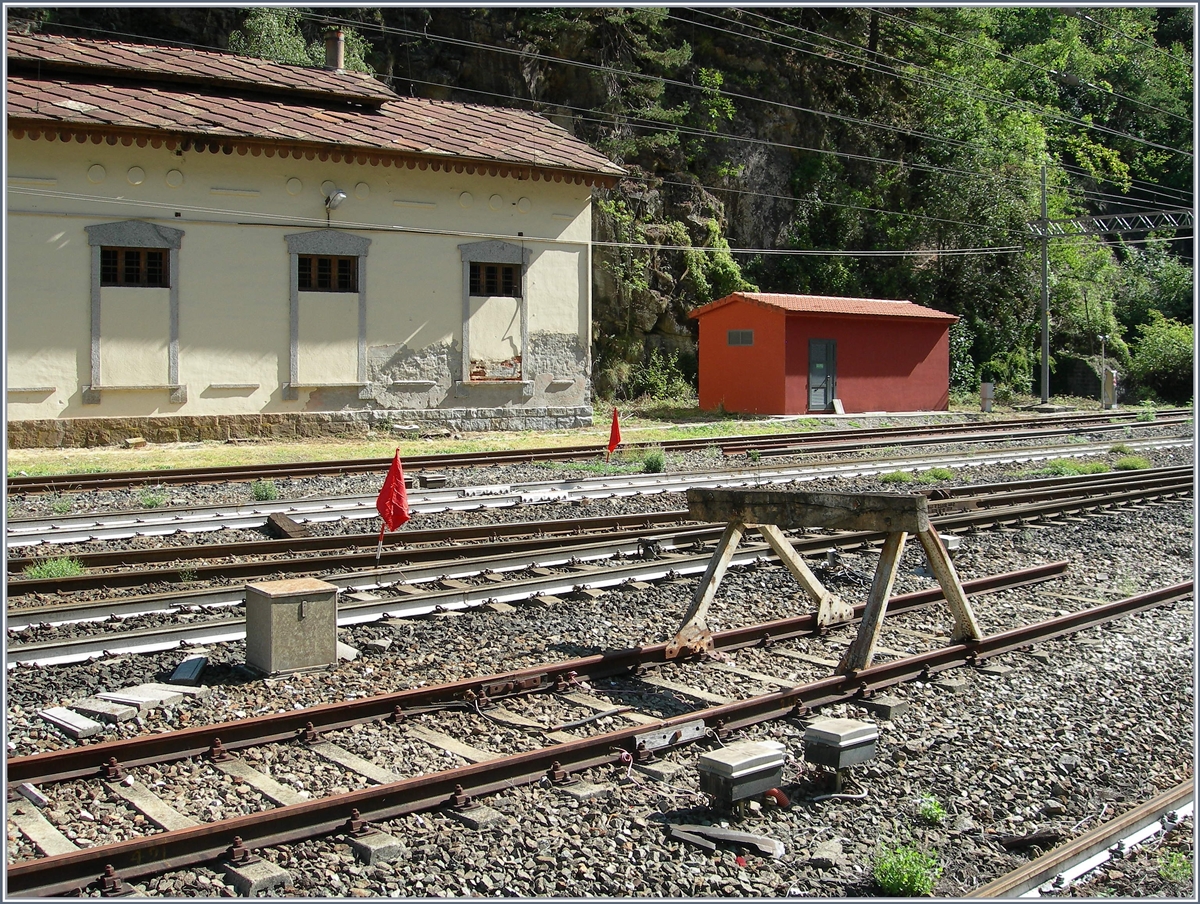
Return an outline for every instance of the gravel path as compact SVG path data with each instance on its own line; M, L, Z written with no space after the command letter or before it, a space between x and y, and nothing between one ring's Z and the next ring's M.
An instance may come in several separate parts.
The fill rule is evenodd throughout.
M408 816L384 826L405 843L398 861L363 867L338 836L259 853L290 870L294 886L269 893L292 896L873 896L872 865L886 848L907 844L934 855L942 868L935 895L956 897L1019 865L1037 849L1009 852L997 838L1052 829L1066 840L1191 776L1194 751L1194 613L1184 602L993 661L1013 669L1003 676L963 670L968 684L957 692L934 682L904 685L893 692L909 709L879 724L879 755L851 771L851 788L864 798L813 800L825 789L802 757L804 721L789 718L745 731L745 737L783 741L789 756L784 788L792 807L767 805L739 820L709 808L698 788L694 757L712 741L670 754L683 768L666 783L624 768L596 770L585 778L611 787L607 797L582 803L546 786L516 787L485 802L504 816L496 827L475 831L443 813ZM581 598L354 626L338 636L363 651L367 640L389 638L392 646L326 671L262 681L243 672L244 643L209 648L211 697L152 711L96 739L178 728L417 686L670 638L695 588L692 580ZM980 599L976 614L987 632L1192 578L1194 507L1191 499L1036 527L967 535L955 561L963 580L1066 558L1072 565L1065 579ZM73 744L35 717L36 710L95 692L165 678L183 656L176 651L68 666L13 669L7 676L7 754L21 755ZM251 792L200 761L132 771L196 819L228 817L263 805ZM794 581L781 567L761 567L731 570L711 611L710 626L721 627L808 612ZM329 739L403 776L447 767L461 761L393 726L375 725L338 732ZM95 781L63 784L44 816L73 827L81 807L96 819L80 845L147 832L134 812ZM246 753L256 767L313 795L361 787L363 780L297 744ZM722 822L784 843L779 860L722 844L715 854L666 837L665 822ZM879 645L900 654L943 642L951 623L944 608L886 620ZM428 722L491 750L527 749L537 736L466 712ZM197 867L138 884L151 896L207 897L233 894L219 871ZM735 666L801 682L829 673L818 666L757 649L736 653ZM854 601L866 596L861 577L874 571L873 555L850 554L824 579ZM738 677L695 662L669 667L677 679L719 692L749 693ZM1152 864L1139 872L1111 868L1129 880L1116 893L1186 895L1183 884L1163 881ZM662 716L682 710L682 701L662 692L635 694L625 686L614 689L613 702ZM556 700L533 699L505 707L548 726L587 714ZM833 631L791 649L836 660L850 635ZM923 558L914 543L906 551L895 593L932 586L915 571ZM961 471L950 483L998 480L1029 468ZM828 482L827 489L876 492L888 486L868 479ZM946 817L934 824L918 815L922 798L935 798ZM29 856L29 846L9 824L9 858ZM857 706L842 704L819 715L874 719ZM1154 457L1157 466L1192 461L1186 450ZM612 718L579 731L593 734L624 723ZM586 514L604 514L626 503L600 501ZM677 496L653 498L665 508L684 507ZM530 512L502 511L485 515L527 520ZM483 482L516 481L490 473Z

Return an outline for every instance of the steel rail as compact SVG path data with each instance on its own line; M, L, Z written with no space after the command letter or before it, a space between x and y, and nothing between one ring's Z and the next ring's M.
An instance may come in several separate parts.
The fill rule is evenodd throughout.
M452 769L201 826L166 832L98 848L9 864L7 876L9 894L36 896L62 894L86 887L97 878L101 864L111 865L122 878L140 877L213 860L229 850L236 836L249 849L295 842L348 828L353 810L370 823L450 804L461 797L489 794L546 777L607 765L633 753L647 726L640 725ZM787 716L801 716L821 706L865 696L896 685L1032 645L1192 596L1191 581L1076 613L842 675L661 720L657 729L679 729L698 720L717 731L728 731ZM665 644L639 650L643 663L659 662L665 655ZM730 648L727 632L720 632L717 649ZM742 646L756 641L741 637ZM106 745L92 745L93 754ZM686 744L668 741L668 747Z
M378 533L367 533L160 547L77 553L72 556L86 569L110 568L236 557L274 558L284 555L377 546ZM690 520L686 509L550 521L513 522L446 528L424 528L385 535L383 547L386 552L433 544L458 544L485 541L496 542L500 537L545 536L583 533L593 530L621 530L640 525L646 529L673 521L681 524ZM944 500L1019 494L1050 493L1075 487L1088 488L1133 481L1140 485L1195 477L1193 467L1168 467L1129 472L1118 472L1030 479L915 490L927 496L934 506ZM7 561L9 595L31 592L57 592L51 585L22 577L22 572L45 557L36 556L10 556Z
M395 536L382 554L372 551L279 558L280 554L300 549L337 549L376 546L376 535L364 534L301 540L171 547L112 553L82 554L73 556L86 573L58 578L23 578L19 571L37 563L37 556L9 560L8 597L142 586L180 581L182 572L190 572L189 581L213 579L254 579L266 576L364 568L374 561L400 565L428 563L448 558L447 550L430 544L488 540L483 555L512 554L540 550L552 544L559 548L588 543L587 531L603 531L607 537L629 539L628 525L634 525L646 540L685 523L691 524L687 510L548 522L525 522L408 532ZM1096 480L1069 478L1035 487L1006 484L966 486L926 492L931 513L987 508L1062 498L1069 495L1111 495L1118 486L1143 494L1151 488L1185 490L1191 486L1193 472L1187 468L1096 475ZM197 559L226 559L236 556L255 556L263 557L252 561L182 565ZM92 570L111 562L131 565L130 558L142 568L100 572ZM168 567L148 568L144 565L167 561ZM530 538L500 541L499 536ZM453 553L450 558L462 558L462 553Z
M1007 874L964 895L968 898L1008 899L1023 896L1113 846L1124 838L1158 822L1166 815L1195 801L1195 779L1191 778L1177 786L1158 795L1135 808L1042 855Z
M802 464L788 467L739 469L678 474L617 475L556 481L427 491L408 495L410 510L417 513L513 506L546 502L676 492L692 487L757 485L882 473L897 469L920 470L945 464L946 454ZM55 544L234 528L258 528L271 513L283 513L300 522L376 518L375 494L205 507L130 511L44 519L10 519L6 541L9 548L42 543ZM953 459L961 465L1022 462L1107 453L1107 444L1072 444L1061 446L1022 447L961 454ZM1186 438L1129 440L1131 448L1158 449L1188 445Z
M708 552L693 555L679 554L650 563L607 565L603 572L534 577L505 585L488 584L463 590L403 593L400 597L371 601L341 600L337 624L345 626L380 618L418 615L440 610L468 608L492 601L515 602L538 596L569 593L582 588L605 588L636 580L659 580L672 574L683 576L700 573L708 566ZM161 651L183 644L220 643L244 637L244 618L230 618L197 625L170 626L52 641L9 644L6 652L9 668L21 662L48 664L78 661L98 655ZM8 617L10 630L37 624L59 624L189 608L236 604L245 601L243 586L26 609L14 609ZM1191 485L1153 489L938 515L930 520L939 531L965 531L992 525L1025 524L1073 511L1093 510L1191 492ZM379 569L348 575L326 575L324 580L343 589L375 589L399 582L408 586L449 577L470 577L486 571L499 572L526 568L532 563L502 555L457 563L437 563L421 569ZM607 560L619 556L642 556L646 535L619 542L554 548L534 563L546 566ZM884 533L863 531L810 535L793 540L793 547L803 554L819 553L829 548L851 548L881 542ZM715 540L724 525L699 525L658 534L655 542L670 551L693 549ZM764 544L748 544L739 549L731 563L739 566L775 557Z
M391 462L390 458L381 458L214 467L199 467L152 471L142 470L112 471L99 474L81 474L14 476L7 478L8 494L132 487L138 486L235 481L288 477L335 476L386 471ZM938 433L1005 431L1031 425L1061 423L1083 425L1135 419L1138 413L1121 411L1102 414L1059 415L1052 418L1016 418L999 421L958 423L942 425L876 427L833 431L807 431L778 435L796 441L811 440L815 442L831 434L847 439ZM410 473L454 467L470 467L538 461L590 459L602 455L606 449L601 443L502 452L452 453L406 456L403 463ZM744 441L759 441L759 437L751 435L623 444L624 448L634 451L654 447L677 452L713 447L734 448ZM1187 408L1161 412L1163 419L1191 416Z
M614 651L426 687L211 725L193 727L174 732L82 745L61 750L7 759L7 779L10 784L29 782L39 784L98 775L111 756L124 765L140 765L174 761L207 752L216 736L228 750L293 738L310 723L319 732L331 731L374 720L391 718L396 710L447 704L465 699L468 693L478 696L484 686L521 686L536 678L535 687L545 688L554 684L557 676L575 672L580 678L597 679L630 673L644 663L666 663L665 642ZM734 650L764 642L811 635L819 631L814 613L716 632L713 640L719 650ZM966 593L976 596L1047 581L1066 572L1069 562L1059 561L1035 567L963 582ZM944 600L940 587L891 597L888 606L889 615L904 614ZM854 606L853 620L860 620L865 603Z

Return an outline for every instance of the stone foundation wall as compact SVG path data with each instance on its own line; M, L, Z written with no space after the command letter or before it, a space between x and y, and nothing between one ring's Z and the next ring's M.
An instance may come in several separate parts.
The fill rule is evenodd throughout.
M306 412L250 415L107 417L10 421L6 427L9 448L90 447L119 444L131 437L141 437L152 443L189 442L208 440L223 441L234 439L297 439L322 436L364 436L370 431L398 432L413 426L417 432L440 429L462 432L505 431L540 431L590 426L594 420L591 406L540 408L471 408L371 410L332 412Z

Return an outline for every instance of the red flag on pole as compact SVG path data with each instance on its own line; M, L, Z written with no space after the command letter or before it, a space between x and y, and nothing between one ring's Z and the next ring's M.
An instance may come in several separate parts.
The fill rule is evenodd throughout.
M621 442L621 436L617 409L614 407L613 411L609 442L607 448L609 457Z
M376 502L376 507L383 520L386 529L394 531L410 519L410 514L407 499L403 473L398 448Z

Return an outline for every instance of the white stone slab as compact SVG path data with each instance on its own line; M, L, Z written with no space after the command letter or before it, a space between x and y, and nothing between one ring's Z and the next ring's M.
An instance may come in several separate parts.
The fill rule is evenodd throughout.
M442 749L461 757L469 762L478 763L498 759L501 755L493 752L480 750L440 732L414 725L410 725L405 727L408 733Z
M212 694L212 688L203 685L193 686L178 685L173 683L147 683L140 686L148 691L159 691L168 695L179 694L188 697L199 699L206 699Z
M141 783L135 781L131 783L125 782L104 782L110 792L119 796L128 802L154 824L167 831L192 827L198 824L195 820L179 812L161 800L149 789Z
M100 733L104 729L100 723L64 707L51 707L38 713L39 717L53 725L70 737L76 739L90 737Z
M257 790L277 805L284 806L303 802L309 799L292 788L283 785L239 759L232 758L228 760L212 763L216 768L228 775L239 778Z
M46 857L73 852L80 849L46 819L41 813L25 804L17 803L10 808L8 818Z
M98 693L96 696L102 699L137 707L141 713L156 707L174 704L183 701L183 694L176 690L162 690L160 686L145 684L126 688L119 691Z
M320 756L361 775L379 784L388 784L399 781L402 777L331 742L322 742L310 745L309 749Z
M96 697L88 697L70 704L71 709L86 716L103 722L116 723L130 720L136 717L139 713L138 707L114 702Z

